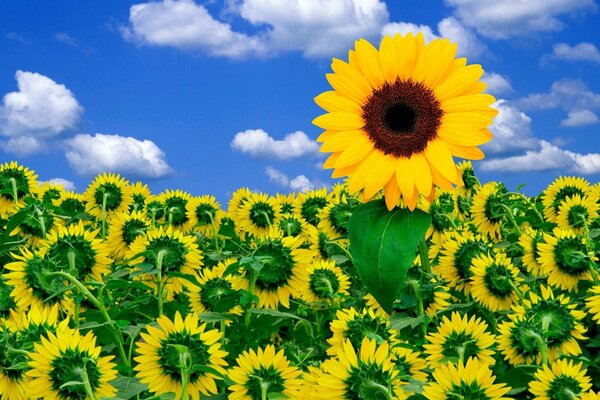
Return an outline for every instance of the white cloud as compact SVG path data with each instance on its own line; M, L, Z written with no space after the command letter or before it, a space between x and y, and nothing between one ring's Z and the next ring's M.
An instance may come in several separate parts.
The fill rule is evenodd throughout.
M131 174L142 177L157 178L168 174L172 171L165 159L165 154L156 144L149 140L141 141L131 137L125 137L117 135L109 135L96 133L94 136L86 134L80 134L66 141L67 148L65 155L70 166L80 175L92 175L106 171Z
M206 8L192 0L164 0L160 2L152 2L133 5L130 9L129 26L121 29L124 38L141 44L176 47L180 49L204 51L210 55L235 58L268 56L285 51L300 51L306 57L328 57L346 50L358 37L376 37L382 25L388 21L388 12L385 3L379 0L287 0L243 0L238 4L228 3L225 7L226 11L258 27L257 33L250 35L234 31L229 23L217 20Z
M475 57L481 54L485 49L485 45L482 44L474 33L466 28L455 18L451 17L447 17L439 22L437 26L438 34L434 33L431 27L427 25L420 25L404 22L393 22L385 24L382 29L382 35L388 35L392 36L398 33L405 35L408 33L422 33L426 43L440 37L449 38L452 42L456 42L458 46L457 54L463 56Z
M494 135L494 139L483 146L484 150L494 153L498 153L537 148L538 144L531 129L531 118L506 100L500 99L495 102L492 106L498 110L498 114L495 118L490 130Z
M64 86L43 75L19 70L15 73L18 86L18 91L5 94L0 109L0 134L11 137L24 135L39 139L54 137L63 132L75 128L79 122L83 109L79 104L72 92Z
M596 153L584 154L577 153L562 149L544 140L540 140L540 150L528 151L523 155L497 159L485 160L481 162L481 170L492 171L521 172L559 170L568 171L577 174L582 174L586 175L600 173L600 154Z
M71 181L66 179L60 178L53 178L46 181L41 181L40 180L39 185L41 185L45 183L53 183L58 185L62 185L65 190L70 191L75 191L76 189L75 184Z
M19 136L11 137L5 142L0 143L0 147L6 152L20 156L28 156L39 152L43 150L44 146L42 142L38 139L32 136L26 135L24 136Z
M319 145L302 131L297 131L286 135L283 140L277 140L271 137L268 133L261 129L250 129L237 133L231 143L232 149L248 154L253 157L258 158L272 158L285 160L302 157L303 156L317 154L319 150Z
M590 125L595 124L599 122L599 118L593 111L589 110L576 110L568 113L568 117L560 122L560 125L566 127L577 127Z
M96 50L84 42L80 40L74 38L70 35L64 32L55 34L55 39L59 42L76 49L83 53L86 57L90 55Z
M590 61L600 63L600 52L593 43L585 42L581 42L574 46L571 46L566 43L558 43L553 46L553 53L545 57L545 58L570 61L574 62L579 61Z
M311 180L304 175L299 175L290 179L285 173L270 166L269 166L264 170L270 181L280 186L296 192L304 192L312 190L319 187L327 186L318 180Z
M486 92L492 94L496 96L503 94L511 93L513 90L512 86L508 78L500 74L493 72L489 73L484 73L484 74L481 80L487 84Z
M592 10L596 8L594 0L547 0L543 1L529 0L445 0L448 5L455 7L455 15L466 25L474 28L482 35L498 39L502 39L514 36L518 36L534 32L558 31L564 27L564 23L558 19L559 16L585 10Z

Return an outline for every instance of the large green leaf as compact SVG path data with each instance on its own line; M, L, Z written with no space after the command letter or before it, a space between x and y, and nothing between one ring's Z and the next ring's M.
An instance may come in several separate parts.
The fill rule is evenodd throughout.
M430 215L418 209L411 212L407 209L394 208L391 212L387 210L384 200L375 200L362 205L355 210L349 222L349 230L350 250L354 263L363 282L384 310L391 314L393 302L398 291L402 286L406 278L407 272L413 261L419 243L423 238L431 223Z

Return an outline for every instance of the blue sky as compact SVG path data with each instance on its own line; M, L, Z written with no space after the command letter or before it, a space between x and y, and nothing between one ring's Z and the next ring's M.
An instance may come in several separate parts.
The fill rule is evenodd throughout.
M500 1L492 0L387 0L255 0L134 2L121 0L94 2L42 0L34 1L11 0L0 3L0 161L15 160L37 171L40 180L62 179L82 192L97 173L106 170L118 172L129 179L147 182L155 194L165 189L183 189L194 195L212 194L225 204L233 190L242 186L271 193L303 190L335 183L320 166L324 159L314 141L321 131L310 122L321 113L312 98L330 88L325 78L332 57L344 58L356 39L363 36L377 44L385 33L423 32L427 40L442 36L458 42L460 54L484 67L490 92L496 96L499 113L492 128L496 138L484 148L486 160L474 163L481 180L504 180L511 189L524 182L526 194L536 194L559 175L581 175L595 183L600 173L600 11L595 0Z

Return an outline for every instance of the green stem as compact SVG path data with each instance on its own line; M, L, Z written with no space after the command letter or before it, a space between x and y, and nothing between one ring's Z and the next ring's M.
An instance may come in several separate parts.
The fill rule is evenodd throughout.
M101 230L102 238L106 238L106 217L107 219L106 205L109 195L110 194L105 192L103 195L102 206L102 211Z
M46 234L46 230L45 219L41 210L36 207L35 210L35 214L37 214L37 219L40 225L40 228L42 232L42 238L44 238L45 240Z
M159 316L163 314L163 309L164 297L163 290L164 292L164 287L162 279L162 269L164 258L168 252L163 249L158 252L157 259L157 281L158 313Z
M13 177L12 177L8 180L11 182L13 199L14 203L17 203L18 201L18 191L16 181L17 180Z
M9 354L22 355L28 357L29 357L29 352L25 350L9 347L7 350L8 355Z
M252 270L252 274L251 276L249 288L249 292L253 295L254 295L254 291L257 278L258 278L258 274L256 271ZM244 325L246 329L249 327L251 314L248 309L252 307L253 306L252 302L251 302L248 307L245 311L244 321Z
M207 215L210 220L211 226L211 231L216 252L220 252L220 248L218 240L218 233L212 213L208 211L204 211L204 214Z
M521 233L520 228L515 219L511 209L507 206L504 204L500 204L500 205L505 211L505 215L508 217L517 233L520 235L521 235Z
M327 241L327 244L332 244L338 247L344 254L349 260L352 260L352 254L340 244L334 241Z
M117 329L116 325L108 313L103 303L97 298L76 278L70 274L62 271L58 271L54 272L47 272L43 275L51 278L52 277L59 277L67 280L76 287L83 296L96 306L103 316L109 327L110 327L117 342L117 347L121 358L125 366L129 367L130 365L123 346L123 342L120 331Z
M93 392L87 372L86 365L88 363L84 364L82 369L81 372L81 376L85 390L86 393L89 398L89 400L95 400L95 398Z
M417 300L418 310L418 316L423 319L422 323L420 324L422 329L423 338L425 338L427 334L427 325L425 319L424 321L425 316L423 300L420 288L420 283L416 280L409 280L407 283L412 289L414 293Z
M526 333L530 336L533 337L537 345L541 355L541 362L542 366L546 366L548 361L547 358L547 344L545 340L538 333L532 332L531 331Z
M267 226L271 226L271 222L269 216L265 211L261 211L259 214L263 216L266 220L267 222Z
M191 361L192 359L187 349L185 351L179 354L179 363L180 371L182 378L182 391L181 396L179 400L188 400L188 396L187 392L190 378L191 366L192 368Z
M365 383L365 387L372 390L376 391L384 395L387 400L393 400L393 396L390 388L382 385L376 382L370 380Z
M261 400L267 400L267 393L269 386L270 386L268 382L261 381L260 383L261 393Z
M419 246L419 252L420 256L421 264L426 273L428 274L432 271L431 270L428 253L428 249L425 238L424 238L420 241Z

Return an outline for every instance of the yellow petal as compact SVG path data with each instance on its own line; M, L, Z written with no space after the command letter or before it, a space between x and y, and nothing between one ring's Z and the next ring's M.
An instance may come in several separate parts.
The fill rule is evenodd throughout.
M323 166L324 169L330 169L335 167L335 164L339 158L341 154L341 152L339 153L334 153L329 156L324 163Z
M431 169L432 179L433 184L438 186L445 190L450 191L454 190L453 189L452 182L447 179L437 170L436 165L431 165ZM457 172L458 179L460 180L460 176Z
M408 208L412 211L414 210L418 202L419 196L419 192L415 190L412 197L404 197L404 200Z
M475 126L468 126L470 125L443 123L437 131L438 136L446 141L462 146L475 146L483 144L491 140L493 136L489 130L485 129L481 129Z
M480 160L485 157L484 153L477 147L471 147L456 145L452 143L446 143L449 150L454 156L459 157L464 159L475 160Z
M354 164L366 158L373 150L373 145L369 142L365 144L360 143L360 144L349 147L341 153L335 164L335 168L341 168L349 166Z
M468 88L481 78L484 72L481 65L473 64L457 70L451 74L442 82L433 88L437 99L442 102L453 97L456 97L462 94Z
M345 112L332 112L330 113L324 114L314 119L312 123L321 128L335 130L353 130L360 129L365 125L361 115Z
M350 166L341 168L337 168L332 172L331 177L334 178L339 178L347 176L351 176L356 170L360 164L360 162Z
M431 192L432 180L430 169L428 162L423 154L415 154L411 156L411 161L414 169L415 179L415 185L420 193L426 196Z
M417 58L417 42L411 33L404 37L397 33L394 37L394 42L396 46L398 57L398 67L397 65L398 77L401 79L407 79L411 77L413 72L415 63Z
M480 112L477 113L473 112L455 112L451 113L443 114L442 120L442 124L448 123L449 124L463 124L475 126L479 127L484 128L491 124L493 117Z
M453 160L452 155L443 141L438 139L429 142L424 152L429 164L434 166L444 177L452 182L457 182L456 166Z
M422 82L428 87L432 88L445 77L448 70L456 53L456 43L450 44L449 39L436 39L429 43L424 49L416 63L413 75L415 80Z
M400 196L400 190L395 180L394 179L390 179L384 188L384 192L386 205L388 210L392 210L398 203Z
M356 102L351 99L347 97L342 96L335 91L327 91L314 98L317 105L329 112L337 111L341 111L360 114L362 113L362 109Z
M332 70L337 74L343 76L350 79L361 89L364 94L370 94L372 90L372 87L369 82L363 74L358 70L349 64L339 59L334 58L331 64Z
M368 97L368 92L363 91L352 79L345 76L330 73L326 74L326 78L330 84L341 96L346 97L359 104L362 104L364 100Z
M371 141L367 133L361 130L353 130L349 131L340 131L335 135L330 137L327 141L323 143L320 150L323 152L337 152L342 151L351 146L359 144L364 144Z
M373 172L365 184L364 194L368 199L374 196L378 191L382 189L391 178L395 171L395 167L396 165L394 157L383 154L373 163Z
M324 131L316 140L317 142L321 142L321 143L326 141L333 136L339 133L339 131Z
M444 112L457 112L479 110L485 109L496 100L494 96L487 94L472 94L448 99L442 102L441 107Z
M355 172L349 177L348 181L348 188L351 193L355 193L364 187L366 183L369 178L374 172L373 166L377 159L381 157L384 154L377 150L373 150L359 165Z
M380 87L384 80L383 74L378 61L379 57L378 50L369 42L363 39L359 39L355 45L358 64L364 76L369 83L372 89L376 89Z
M409 198L413 196L414 190L414 169L411 160L408 158L402 157L398 158L396 168L396 179L399 187L402 192L404 198Z
M382 40L379 50L379 62L383 76L384 80L390 82L394 82L398 76L398 68L399 60L396 47L393 39L389 36L385 36Z

